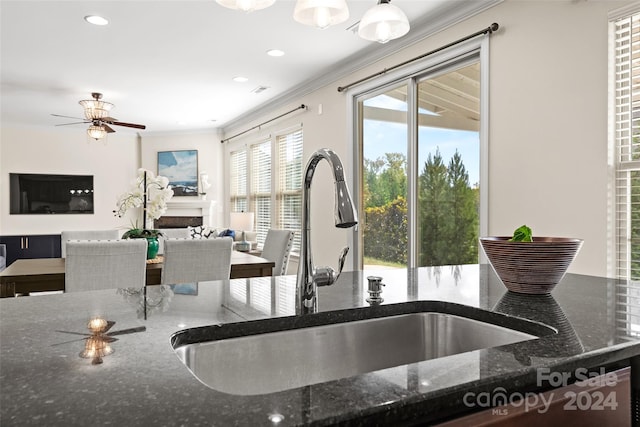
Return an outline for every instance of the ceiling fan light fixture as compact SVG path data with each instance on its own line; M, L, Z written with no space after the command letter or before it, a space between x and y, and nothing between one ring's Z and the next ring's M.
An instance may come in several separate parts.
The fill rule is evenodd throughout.
M346 21L349 17L349 10L345 0L297 0L295 7L293 16L294 20L302 24L312 26L323 29Z
M364 39L381 43L385 43L389 41L403 36L409 32L410 25L407 17L401 9L395 6L390 4L390 0L379 0L377 5L369 9L361 19L358 30L358 35Z
M99 93L91 93L94 99L90 100L82 100L78 102L84 109L85 118L89 120L102 119L109 116L110 110L115 106L111 103L101 100L102 95Z
M216 2L222 6L235 10L240 10L246 12L250 12L266 8L274 4L276 0L216 0Z
M88 135L96 140L97 140L101 139L105 137L107 133L106 129L101 125L92 125L88 128L87 133Z

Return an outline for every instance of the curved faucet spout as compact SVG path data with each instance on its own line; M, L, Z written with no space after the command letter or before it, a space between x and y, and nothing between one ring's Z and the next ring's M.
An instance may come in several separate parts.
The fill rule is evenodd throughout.
M357 225L357 214L348 188L344 178L344 169L341 161L334 151L324 148L315 152L310 158L305 169L302 196L302 230L300 256L297 279L296 296L297 312L301 314L317 311L317 286L329 285L333 284L341 272L348 248L340 255L338 272L329 267L316 268L313 264L310 237L310 198L309 194L312 180L318 163L323 159L327 160L333 172L335 183L335 199L334 220L337 228L348 228Z

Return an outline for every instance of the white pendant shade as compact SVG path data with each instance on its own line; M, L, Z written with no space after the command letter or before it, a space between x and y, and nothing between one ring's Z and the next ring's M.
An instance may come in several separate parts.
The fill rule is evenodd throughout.
M225 7L236 10L240 10L245 12L249 12L266 8L274 4L276 0L216 0L217 3Z
M298 0L296 3L293 16L295 21L303 24L320 28L324 28L344 22L349 18L349 11L345 0Z
M381 2L367 11L360 22L358 30L358 35L367 40L376 41L380 43L385 43L393 39L399 38L408 33L410 26L407 17L401 9L383 0Z

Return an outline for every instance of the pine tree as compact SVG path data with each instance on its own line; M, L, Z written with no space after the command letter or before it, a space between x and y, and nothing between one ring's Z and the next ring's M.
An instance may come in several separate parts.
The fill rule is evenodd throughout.
M423 170L419 178L419 194L418 198L419 208L419 266L443 265L446 259L446 245L443 241L446 227L446 202L448 190L447 168L443 162L439 148L434 155L429 154Z

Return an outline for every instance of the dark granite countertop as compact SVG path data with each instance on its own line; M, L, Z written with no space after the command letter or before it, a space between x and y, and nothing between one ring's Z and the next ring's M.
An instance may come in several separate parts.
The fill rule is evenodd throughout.
M395 425L401 422L442 420L471 410L463 396L502 387L508 392L539 391L537 374L541 367L556 372L575 373L577 368L596 368L624 362L640 353L639 326L629 300L640 293L631 283L596 277L568 274L549 296L530 296L508 293L488 266L470 265L409 270L384 270L344 273L334 286L319 289L319 314L310 316L338 317L338 311L355 308L389 314L411 300L429 307L454 307L463 315L468 306L533 320L557 328L558 333L504 347L473 351L274 393L250 396L231 395L211 389L197 380L177 357L171 345L171 336L178 331L194 327L242 322L232 327L255 331L264 323L247 321L274 318L280 323L314 321L294 317L295 276L198 283L197 288L161 297L159 287L149 287L150 304L147 321L143 318L138 295L128 296L114 290L0 299L0 426L20 425L73 426L97 425L158 426L241 426L276 425L269 417L275 414L285 417L277 425ZM85 344L76 333L85 333L87 320L98 314L116 322L111 332L144 326L146 331L115 336L114 351L98 366L78 356ZM383 305L371 308L366 301L366 276L378 275L384 278Z

